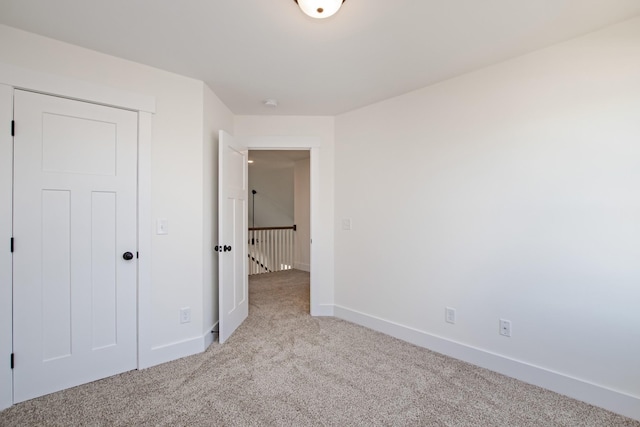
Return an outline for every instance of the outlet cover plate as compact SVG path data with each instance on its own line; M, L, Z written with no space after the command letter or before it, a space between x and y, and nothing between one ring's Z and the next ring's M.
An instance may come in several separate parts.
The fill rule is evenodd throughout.
M448 323L455 324L456 320L456 312L455 308L450 307L446 307L445 310L445 321Z
M500 327L499 331L500 335L507 337L511 337L511 321L506 319L500 319L499 322L499 327Z
M180 323L190 323L191 321L191 310L189 307L185 307L180 309Z

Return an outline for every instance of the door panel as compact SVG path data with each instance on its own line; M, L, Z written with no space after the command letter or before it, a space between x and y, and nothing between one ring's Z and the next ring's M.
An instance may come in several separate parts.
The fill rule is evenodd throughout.
M14 141L14 228L15 248L13 260L14 276L14 403L136 368L137 323L136 318L136 260L125 261L121 256L125 251L136 252L137 116L134 112L17 90L14 99L16 130Z
M42 147L43 171L97 175L107 175L114 176L116 172L116 124L89 119L85 117L71 117L63 115L48 113L43 113L42 117L43 137ZM91 140L86 140L86 135L93 135ZM75 153L71 156L67 153Z
M220 309L219 336L220 342L224 343L244 320L248 315L247 233L247 198L248 172L247 168L248 152L247 148L237 144L229 134L220 130L219 147L219 247L224 248L219 253L219 301ZM224 250L225 246L230 247L228 251Z
M91 222L92 246L91 250L92 292L92 308L93 312L92 321L92 349L96 350L117 344L117 302L116 257L112 254L117 254L117 213L116 208L117 194L113 192L91 192Z
M42 276L41 280L42 304L42 329L43 361L49 361L71 356L71 250L71 202L70 191L42 190L42 247L41 256ZM22 285L17 280L15 285Z

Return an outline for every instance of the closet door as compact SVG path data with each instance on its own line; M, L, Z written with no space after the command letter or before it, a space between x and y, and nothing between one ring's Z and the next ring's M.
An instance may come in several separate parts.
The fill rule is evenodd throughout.
M14 91L14 250L13 257L14 333L14 403L137 368L136 284L137 210L137 113L119 109L23 91Z

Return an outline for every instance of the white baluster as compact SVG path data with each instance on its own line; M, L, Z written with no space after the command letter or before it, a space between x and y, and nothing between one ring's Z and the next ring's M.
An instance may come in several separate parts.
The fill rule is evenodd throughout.
M260 272L263 273L265 272L264 266L266 265L266 250L265 243L266 245L265 239L264 232L260 230L259 241L259 247L261 263L260 268Z
M282 230L278 230L278 271L282 270L283 256L283 235Z
M284 265L284 269L289 269L290 267L290 236L290 230L284 230L284 252L285 256Z
M278 234L278 230L273 230L272 229L274 245L273 243L274 253L274 262L273 271L277 271L280 269L278 268L279 262L279 255L278 251L279 249Z
M289 269L293 269L294 261L294 234L295 234L294 230L288 230L289 240L288 249L289 247Z
M270 230L266 233L268 233L268 255L269 271L273 271L275 263L274 262L274 251L275 247L274 246L273 232L274 231Z
M251 240L253 232L250 229L248 233L249 237L248 252L249 266L248 270L250 275L254 274L253 267L252 254L253 256L253 248L251 244Z

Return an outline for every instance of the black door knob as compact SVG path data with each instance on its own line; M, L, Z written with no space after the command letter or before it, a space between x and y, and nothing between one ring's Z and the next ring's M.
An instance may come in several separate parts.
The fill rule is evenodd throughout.
M220 250L219 246L215 246L214 251L219 252Z
M232 247L231 249L231 246L224 245L224 249L223 247L224 252L231 251Z
M129 260L133 259L134 256L133 255L131 252L125 252L122 257L123 257L124 260Z

